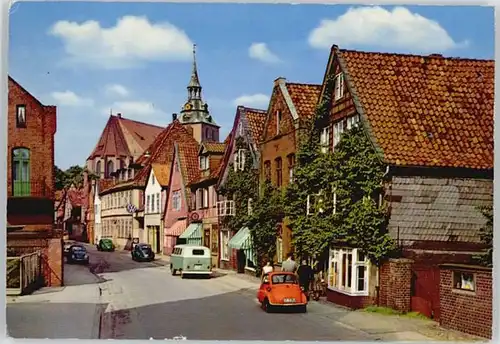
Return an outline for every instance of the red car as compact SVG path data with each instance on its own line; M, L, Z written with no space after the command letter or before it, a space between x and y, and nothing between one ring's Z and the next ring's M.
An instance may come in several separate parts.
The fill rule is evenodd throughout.
M261 285L257 293L257 299L261 304L263 309L268 313L277 308L288 307L295 308L302 312L307 312L307 298L298 283L296 275L290 272L272 272L263 276Z

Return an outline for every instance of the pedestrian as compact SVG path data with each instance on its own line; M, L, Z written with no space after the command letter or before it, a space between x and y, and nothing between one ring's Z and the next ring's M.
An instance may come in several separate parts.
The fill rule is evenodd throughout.
M264 266L262 270L264 276L264 274L266 274L270 273L274 271L274 269L273 265L271 261L267 261L266 265Z
M299 281L299 285L303 288L305 294L309 297L308 293L310 284L314 279L314 272L310 265L308 264L306 260L302 260L302 264L299 267L297 271Z
M296 263L293 259L293 255L292 253L288 253L287 256L287 260L282 263L282 271L287 272L295 272L297 268L297 264Z

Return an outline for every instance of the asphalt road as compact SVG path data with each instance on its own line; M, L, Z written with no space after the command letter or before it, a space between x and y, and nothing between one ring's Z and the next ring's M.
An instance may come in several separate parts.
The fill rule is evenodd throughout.
M140 263L132 261L130 255L118 252L111 253L92 251L94 268L104 282L101 286L102 290L101 303L107 305L102 321L100 337L104 339L171 339L175 337L183 337L194 340L329 340L373 340L367 334L337 323L335 318L344 315L346 311L314 302L310 303L307 314L286 312L268 314L262 311L256 300L256 288L248 282L241 282L237 275L229 275L208 279L182 279L178 276L172 276L165 262L160 260L150 263Z

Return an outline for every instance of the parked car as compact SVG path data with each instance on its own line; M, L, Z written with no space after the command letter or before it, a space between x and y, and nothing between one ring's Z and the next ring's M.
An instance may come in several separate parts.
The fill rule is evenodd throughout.
M212 273L212 258L210 249L204 246L184 245L176 245L170 258L171 263L170 267L172 275L176 275L179 271L183 279L185 275L203 275L210 277Z
M77 244L70 246L67 258L67 262L70 263L78 263L89 264L89 256L86 249L83 245Z
M261 285L257 293L257 298L264 310L269 313L275 309L286 307L292 307L297 309L301 312L307 312L307 298L299 285L295 274L291 272L272 272L263 276Z
M70 247L76 243L75 241L64 241L63 250L64 255L67 256L69 252Z
M136 261L153 261L155 258L155 254L152 249L150 244L140 243L135 245L131 251L131 255L133 260Z
M104 239L100 239L96 246L98 251L107 251L111 252L115 251L115 245L114 245L112 240L108 238L102 238Z

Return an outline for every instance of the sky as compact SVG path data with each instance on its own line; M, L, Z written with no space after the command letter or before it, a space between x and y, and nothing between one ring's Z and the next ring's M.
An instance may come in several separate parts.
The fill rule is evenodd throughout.
M10 10L9 74L45 105L57 105L57 126L55 156L56 165L64 169L76 164L83 165L94 147L111 113L121 113L125 117L166 127L187 99L187 87L192 69L192 44L196 44L198 70L204 98L215 121L221 126L219 138L224 139L231 129L237 104L266 110L275 78L283 77L292 82L321 84L331 45L336 44L341 48L369 51L421 54L441 53L446 56L485 59L494 59L494 11L492 7L466 6L363 6L335 5L149 3L76 2L16 2Z

